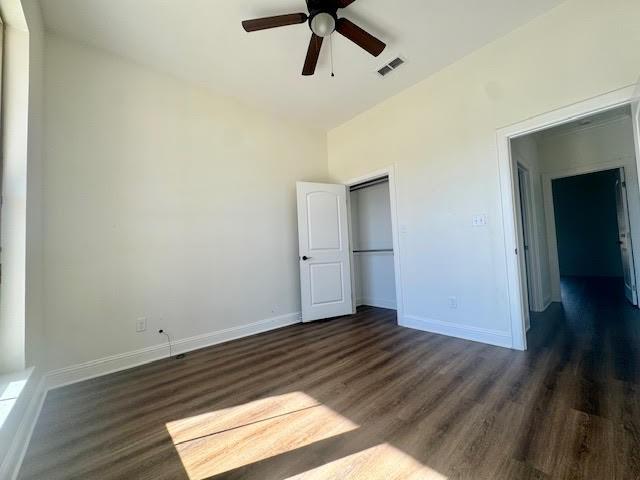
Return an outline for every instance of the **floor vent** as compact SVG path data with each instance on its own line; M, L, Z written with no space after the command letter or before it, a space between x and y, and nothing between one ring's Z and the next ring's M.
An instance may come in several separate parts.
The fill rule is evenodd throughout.
M405 63L405 60L399 57L397 57L389 62L384 66L376 72L382 77L386 76Z

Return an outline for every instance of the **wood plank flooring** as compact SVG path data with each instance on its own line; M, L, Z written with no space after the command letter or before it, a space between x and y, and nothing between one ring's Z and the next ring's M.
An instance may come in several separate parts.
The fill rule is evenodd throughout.
M283 329L194 352L182 360L169 359L49 392L21 471L20 479L367 479L640 479L640 313L622 299L618 285L599 280L565 280L563 305L554 303L546 313L534 316L527 352L519 352L397 327L393 311L362 307L356 316Z

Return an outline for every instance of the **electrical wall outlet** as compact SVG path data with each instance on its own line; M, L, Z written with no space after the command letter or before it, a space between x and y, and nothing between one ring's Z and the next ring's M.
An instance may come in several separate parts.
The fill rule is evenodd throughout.
M147 327L147 319L145 318L140 318L136 320L136 332L139 333L146 331Z
M448 298L448 304L450 309L457 309L458 307L458 301L456 297L453 296Z

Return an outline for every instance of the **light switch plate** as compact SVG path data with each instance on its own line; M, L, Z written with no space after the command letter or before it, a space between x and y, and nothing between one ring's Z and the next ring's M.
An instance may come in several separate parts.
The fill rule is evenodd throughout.
M472 226L476 227L480 227L485 226L488 224L488 216L485 214L481 214L477 215L472 216Z

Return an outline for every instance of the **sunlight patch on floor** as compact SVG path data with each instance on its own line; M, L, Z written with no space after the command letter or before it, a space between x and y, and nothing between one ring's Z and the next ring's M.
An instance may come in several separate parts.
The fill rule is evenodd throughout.
M448 480L445 476L419 462L409 455L387 443L384 443L325 464L319 467L288 478L287 480L336 480L345 478L363 480Z
M167 423L166 427L173 441L176 445L202 437L215 434L259 422L315 407L320 405L317 400L301 392L294 392L276 396L270 397L239 405Z
M170 422L166 425L190 480L203 479L277 456L356 429L358 425L323 405L313 398L301 392L294 392L284 395L272 397L181 420Z

